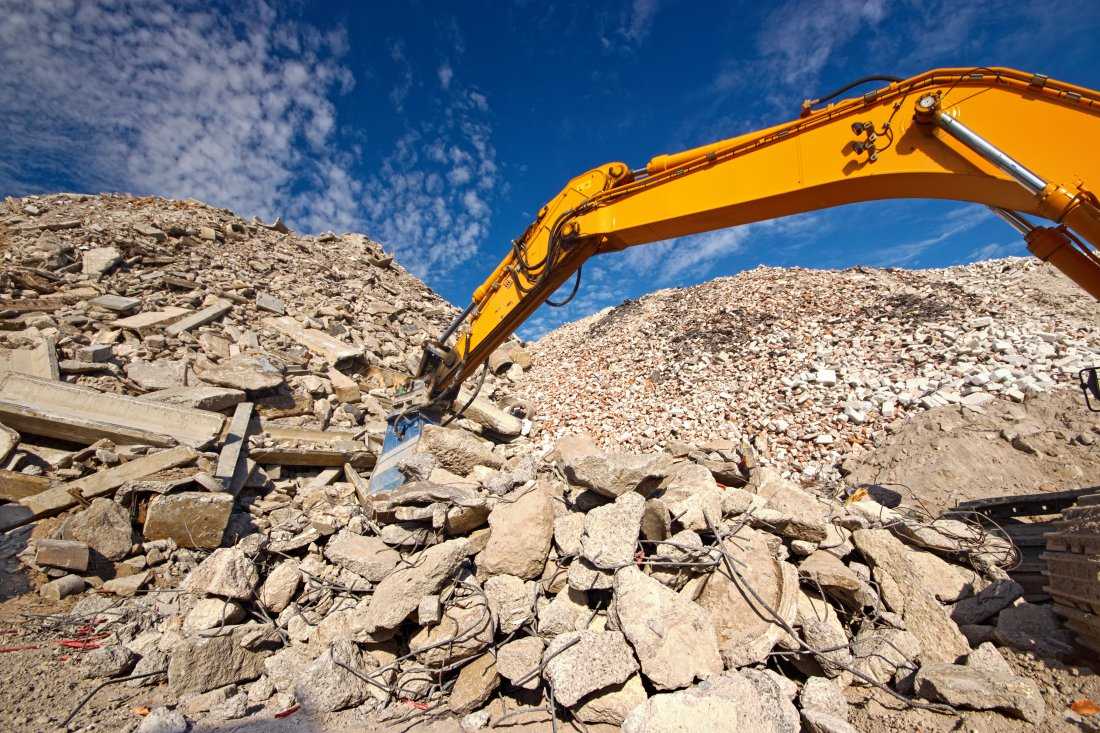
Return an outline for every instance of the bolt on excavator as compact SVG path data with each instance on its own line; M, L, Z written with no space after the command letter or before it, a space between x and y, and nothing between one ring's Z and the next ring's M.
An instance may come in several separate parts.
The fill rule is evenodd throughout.
M942 199L985 204L1023 236L1031 253L1055 267L1100 300L1100 202L1093 190L1100 178L1100 92L1009 67L941 68L908 78L866 77L823 97L804 102L798 119L674 154L659 155L637 170L619 161L601 165L574 178L544 206L458 316L437 339L426 342L417 375L395 396L382 452L370 479L371 493L392 490L405 482L400 465L414 450L425 426L455 420L473 400L458 400L461 383L486 364L491 353L565 282L575 277L570 300L580 287L582 265L592 256L657 241L856 202L905 198ZM1100 402L1100 381L1095 369L1081 372L1082 390ZM870 80L888 84L858 96L832 101ZM1027 217L1036 217L1050 223L1037 226Z

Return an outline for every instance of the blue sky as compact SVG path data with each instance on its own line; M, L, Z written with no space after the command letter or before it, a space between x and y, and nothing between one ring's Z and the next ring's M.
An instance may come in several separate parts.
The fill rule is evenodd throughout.
M251 216L283 216L300 231L363 231L383 242L408 267L454 303L462 306L538 209L566 180L592 166L617 159L638 167L650 158L795 117L801 101L870 72L906 76L935 66L1009 65L1100 88L1100 3L1008 1L787 0L775 3L710 3L639 0L594 3L512 2L307 2L165 3L158 0L0 1L0 196L61 190L114 191L196 198ZM580 295L567 309L538 311L521 333L533 338L560 323L659 288L689 285L763 264L842 267L858 264L914 267L937 266L1026 252L1013 231L978 206L939 202L898 201L857 205L661 243L598 258L587 267Z

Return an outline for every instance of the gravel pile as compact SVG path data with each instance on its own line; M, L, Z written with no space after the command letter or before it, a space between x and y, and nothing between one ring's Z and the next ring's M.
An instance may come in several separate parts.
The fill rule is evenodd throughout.
M1034 260L1011 258L937 270L912 271L859 268L842 271L760 268L686 289L662 290L557 329L533 345L534 363L519 389L551 437L575 431L589 432L603 445L651 451L678 440L696 444L751 439L762 459L806 480L836 479L839 462L871 445L887 425L924 410L955 403L978 408L992 398L1020 402L1032 395L1068 384L1082 367L1100 363L1100 305L1049 268Z

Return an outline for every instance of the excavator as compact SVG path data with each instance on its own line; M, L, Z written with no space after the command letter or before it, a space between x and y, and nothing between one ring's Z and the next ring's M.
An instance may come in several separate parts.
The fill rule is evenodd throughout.
M673 238L856 202L908 198L943 199L985 204L1023 236L1031 253L1055 267L1098 300L1100 293L1100 201L1088 185L1100 177L1100 92L1009 67L940 68L908 78L867 76L822 97L805 101L796 120L677 153L659 155L637 170L620 161L602 164L572 179L539 212L461 312L437 339L426 341L417 374L394 397L382 451L371 477L371 493L395 489L405 481L399 468L427 425L452 421L472 403L473 396L457 409L460 385L481 367L480 390L490 355L544 302L571 278L576 278L566 302L578 292L583 264L594 255ZM1100 401L1096 369L1081 372L1082 389ZM860 95L840 99L845 93L871 82L887 83ZM1028 216L1052 223L1038 227Z

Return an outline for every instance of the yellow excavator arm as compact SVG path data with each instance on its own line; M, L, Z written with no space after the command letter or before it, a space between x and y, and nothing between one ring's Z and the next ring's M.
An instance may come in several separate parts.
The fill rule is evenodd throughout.
M1084 241L1100 245L1100 206L1087 185L1100 179L1100 92L1007 68L933 70L858 97L805 112L798 120L674 154L656 156L639 172L620 162L604 164L573 179L544 207L494 271L475 292L469 308L446 335L456 334L452 353L434 372L436 390L444 390L467 377L541 304L593 255L656 241L855 202L897 198L951 199L989 205L1026 235L1031 251L1059 268L1091 294L1100 299L1100 259ZM1021 214L1035 215L1064 226L1054 229L1033 228Z
M1007 68L936 69L818 109L808 102L797 120L671 155L658 155L639 171L619 162L603 164L573 179L544 207L473 296L470 304L437 341L427 343L414 397L399 405L399 419L410 410L451 400L462 382L487 361L490 354L571 276L593 255L662 240L849 203L892 198L950 199L988 205L1024 235L1031 251L1066 274L1095 297L1100 298L1100 259L1092 246L1100 245L1100 205L1089 186L1100 180L1100 92ZM1055 222L1055 227L1034 227L1025 214Z

